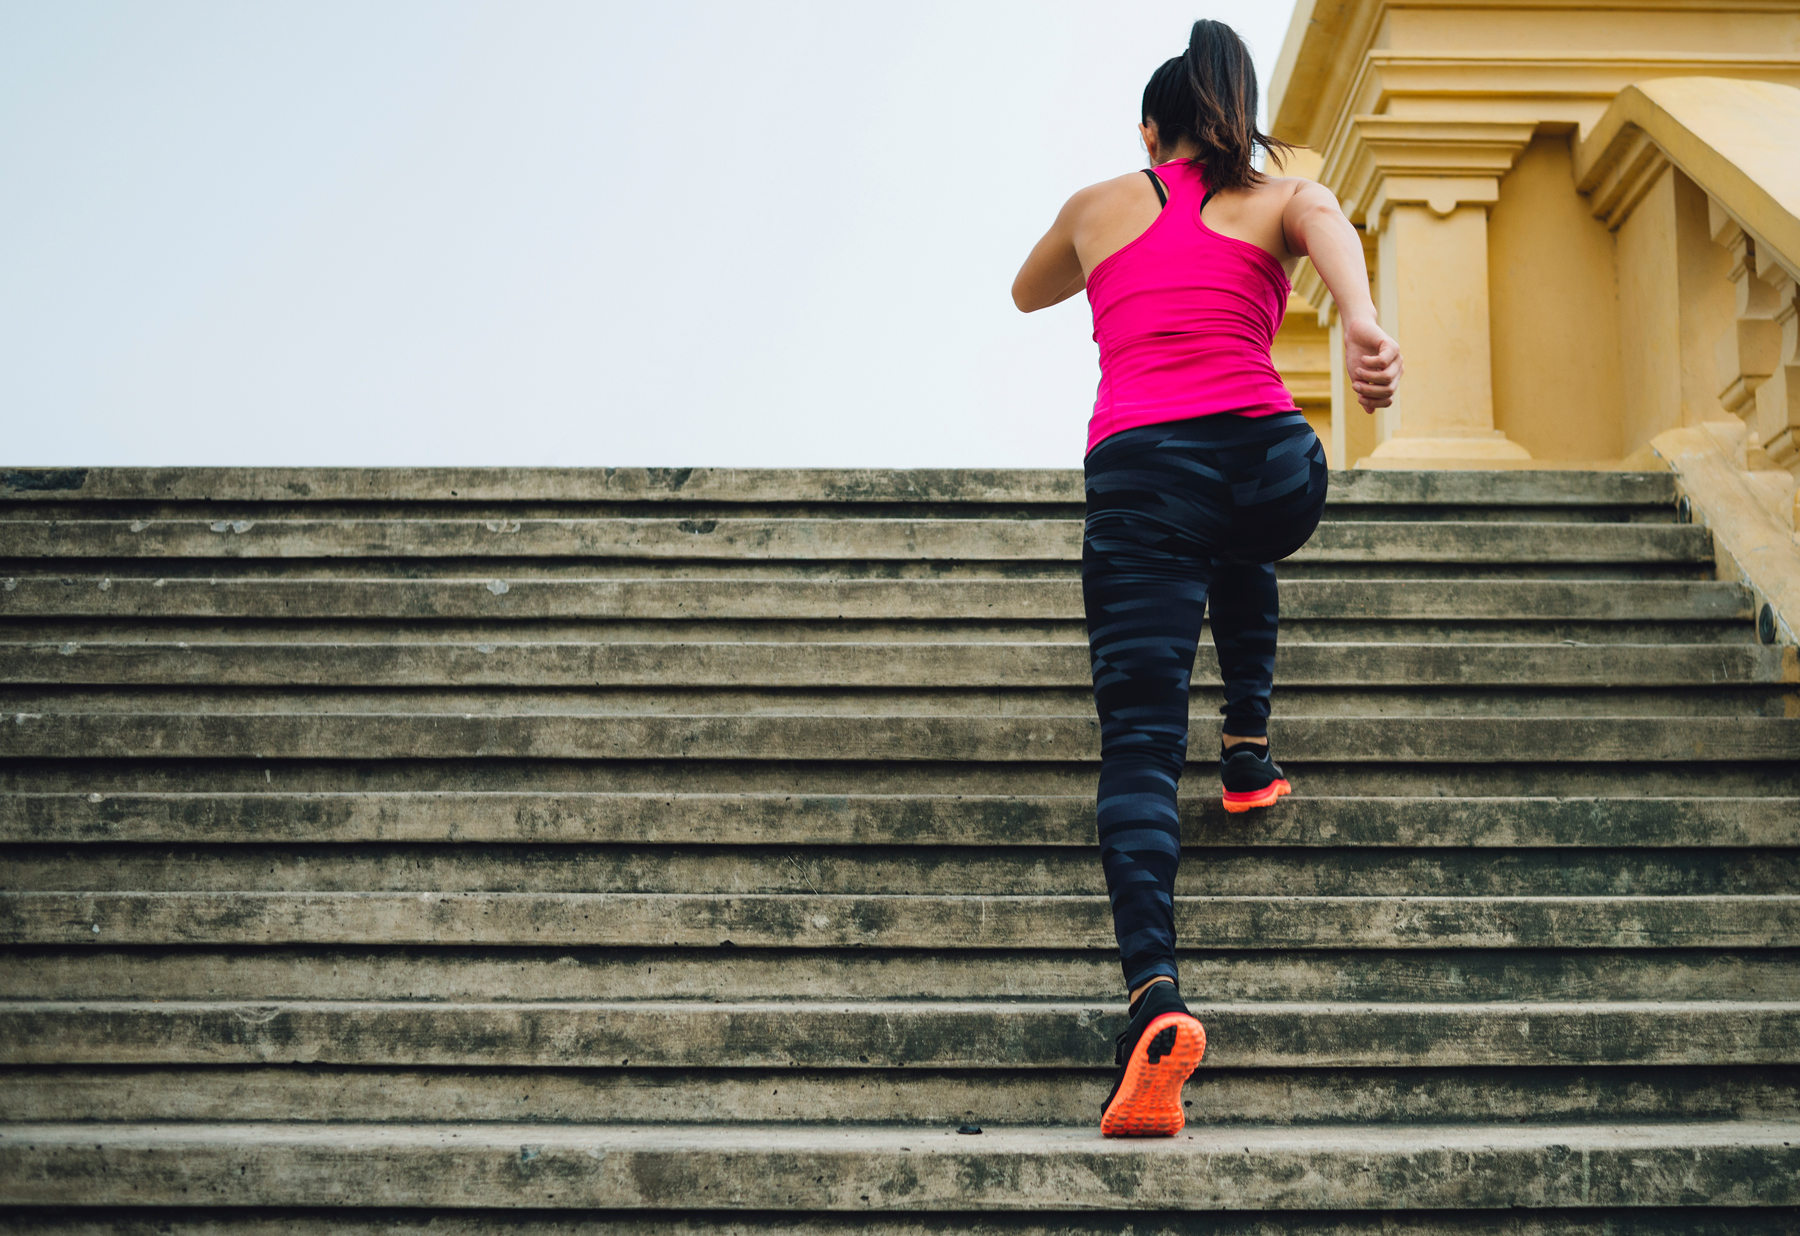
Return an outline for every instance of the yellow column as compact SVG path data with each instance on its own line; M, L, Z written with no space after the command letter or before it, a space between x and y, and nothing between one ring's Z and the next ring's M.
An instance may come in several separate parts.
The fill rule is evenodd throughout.
M1388 178L1370 205L1370 219L1379 219L1379 313L1384 327L1400 341L1407 369L1394 405L1377 416L1377 444L1366 466L1494 465L1530 459L1529 452L1495 428L1489 323L1487 208L1498 196L1497 178Z
M1373 451L1377 443L1377 415L1365 411L1349 388L1344 356L1343 324L1334 304L1328 304L1327 311L1330 323L1330 388L1332 404L1331 437L1328 447L1328 456L1333 468L1354 468Z
M1350 218L1376 239L1376 303L1382 325L1399 341L1407 366L1394 406L1375 415L1375 447L1360 463L1368 467L1506 467L1530 461L1530 453L1495 427L1491 354L1488 264L1488 209L1498 200L1500 180L1534 136L1534 126L1521 123L1357 115L1335 137L1324 158L1321 180L1335 187Z

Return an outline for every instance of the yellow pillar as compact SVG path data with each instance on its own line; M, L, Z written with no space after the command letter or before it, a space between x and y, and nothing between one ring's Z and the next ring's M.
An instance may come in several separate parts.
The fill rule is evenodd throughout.
M1371 466L1447 461L1502 461L1530 459L1529 453L1494 427L1488 296L1487 204L1451 201L1447 213L1425 203L1385 203L1379 232L1380 314L1384 327L1400 341L1408 368L1393 407L1378 414L1377 434L1380 440L1369 459Z
M1491 356L1488 262L1488 209L1498 200L1500 180L1533 136L1533 126L1504 122L1416 120L1362 114L1346 127L1325 158L1323 179L1337 181L1346 212L1376 238L1376 302L1382 325L1399 341L1407 368L1394 406L1375 415L1374 449L1360 461L1366 467L1507 467L1529 462L1530 452L1496 428Z

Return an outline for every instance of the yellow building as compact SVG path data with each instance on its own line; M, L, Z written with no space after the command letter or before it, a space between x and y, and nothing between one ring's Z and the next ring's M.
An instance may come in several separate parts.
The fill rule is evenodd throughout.
M1325 182L1363 233L1380 317L1401 343L1408 371L1395 406L1370 416L1345 396L1341 343L1329 294L1310 267L1302 267L1275 359L1339 468L1670 468L1723 551L1785 616L1800 614L1800 550L1795 543L1800 437L1800 4L1792 0L1299 0L1269 88L1270 131L1303 149L1289 169Z
M1394 409L1365 420L1331 400L1332 448L1339 464L1428 462L1434 466L1560 466L1627 459L1665 429L1742 415L1772 462L1800 467L1787 407L1788 369L1795 361L1793 275L1800 229L1800 3L1721 0L1715 3L1300 0L1270 88L1272 132L1309 150L1299 170L1331 186L1368 239L1379 310L1408 355L1408 381ZM1303 403L1322 401L1314 335L1298 319L1284 346ZM1316 277L1301 277L1298 292L1328 321L1330 299Z

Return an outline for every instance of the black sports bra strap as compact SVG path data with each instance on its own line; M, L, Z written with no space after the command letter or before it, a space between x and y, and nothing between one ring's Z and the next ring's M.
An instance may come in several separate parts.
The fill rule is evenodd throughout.
M1168 196L1164 185L1151 169L1143 169L1145 175L1149 178L1155 189L1161 205L1167 207Z
M1203 213L1206 206L1216 194L1217 190L1213 189L1208 191L1204 196L1201 209Z

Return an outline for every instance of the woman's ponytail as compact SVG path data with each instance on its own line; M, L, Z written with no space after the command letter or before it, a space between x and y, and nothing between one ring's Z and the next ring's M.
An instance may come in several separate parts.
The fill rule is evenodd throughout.
M1235 31L1223 23L1203 19L1193 23L1187 52L1166 62L1153 75L1144 93L1142 115L1145 124L1154 121L1164 148L1177 147L1184 138L1198 146L1208 190L1243 188L1260 184L1264 177L1253 164L1257 147L1267 152L1278 168L1291 145L1262 133L1256 126L1258 81L1250 53Z

